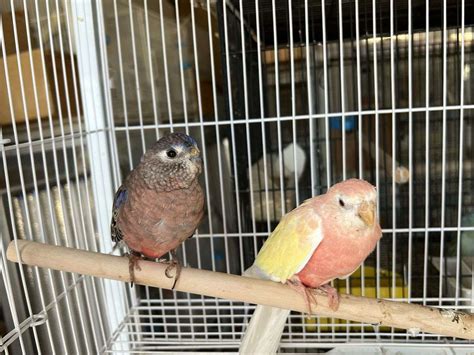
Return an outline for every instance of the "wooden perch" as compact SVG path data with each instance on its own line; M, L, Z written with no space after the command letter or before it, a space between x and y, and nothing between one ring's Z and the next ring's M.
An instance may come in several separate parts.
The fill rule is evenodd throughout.
M347 295L342 294L338 311L332 311L328 306L327 296L318 293L316 297L318 305L312 308L315 315L338 318L358 322L412 330L414 332L425 332L466 339L474 339L474 316L460 312L398 302ZM184 268L175 289L179 291L249 303L267 305L302 312L307 312L303 297L291 288L275 282L259 280L233 275L190 268ZM93 252L20 240L16 242L21 257L17 255L15 242L11 242L7 251L7 256L10 261L19 262L20 258L23 264L127 282L129 278L128 258ZM144 261L140 261L141 270L135 270L136 284L171 289L174 280L165 276L166 264Z

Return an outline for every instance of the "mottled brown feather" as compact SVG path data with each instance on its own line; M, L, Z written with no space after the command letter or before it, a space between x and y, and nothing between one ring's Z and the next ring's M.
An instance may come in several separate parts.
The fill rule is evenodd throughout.
M158 258L175 248L193 234L203 216L204 196L202 189L196 178L189 188L162 192L148 189L144 184L132 184L128 189L128 198L118 215L118 226L124 236L123 240L128 247L151 258Z

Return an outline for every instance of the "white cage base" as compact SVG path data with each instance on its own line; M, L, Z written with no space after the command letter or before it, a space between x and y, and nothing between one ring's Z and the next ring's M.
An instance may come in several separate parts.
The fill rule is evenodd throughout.
M243 332L241 324L246 324L255 307L251 305L231 301L206 298L188 298L184 299L150 299L140 300L138 304L130 309L128 314L113 334L103 353L125 353L136 354L177 351L196 352L237 352ZM334 354L353 352L357 349L357 353L370 354L422 353L439 354L468 354L474 351L473 345L458 339L454 343L448 338L430 334L416 334L390 328L383 328L371 325L320 317L314 317L308 320L302 314L292 313L287 323L280 348L280 352L288 353L299 352L313 352L319 349L333 349Z

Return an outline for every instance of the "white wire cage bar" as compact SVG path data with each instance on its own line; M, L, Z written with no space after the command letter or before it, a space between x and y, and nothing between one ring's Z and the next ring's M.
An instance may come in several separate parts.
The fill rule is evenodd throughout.
M18 267L6 261L4 246L12 240L25 239L109 253L113 250L109 233L110 208L114 192L150 144L169 131L182 131L194 136L202 149L207 215L195 234L178 252L185 265L240 275L250 264L264 241L283 214L342 179L359 176L378 186L378 212L384 235L376 250L348 280L333 282L340 292L473 312L474 306L474 221L473 138L474 108L473 3L462 0L396 2L392 0L321 1L100 0L2 1L1 5L0 132L1 165L0 322L0 349L6 353L140 353L164 351L236 351L254 305L125 284L25 266ZM281 343L280 352L311 351L350 345L387 351L432 351L437 346L459 353L474 351L472 341L320 317L308 319L295 313L289 317Z

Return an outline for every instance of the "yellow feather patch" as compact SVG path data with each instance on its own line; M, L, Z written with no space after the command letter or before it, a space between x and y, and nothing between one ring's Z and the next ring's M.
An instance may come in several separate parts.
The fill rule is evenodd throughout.
M321 220L318 214L310 207L306 205L302 205L284 216L278 225L265 243L257 256L255 263L260 269L270 276L273 281L284 283L303 268L309 260L323 238L321 227Z

